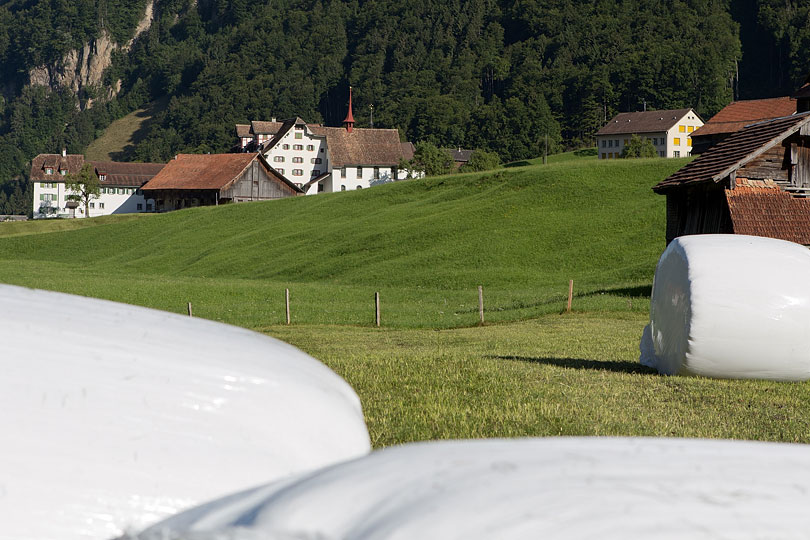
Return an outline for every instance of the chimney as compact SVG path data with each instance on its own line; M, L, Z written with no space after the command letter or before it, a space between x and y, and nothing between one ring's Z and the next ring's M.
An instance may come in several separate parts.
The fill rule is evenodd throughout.
M276 117L272 117L271 120L271 122L276 122Z
M345 128L348 133L352 133L354 121L352 110L352 88L350 85L349 90L349 99L348 112L346 117L343 122Z
M62 150L62 157L66 157L66 150L64 147Z

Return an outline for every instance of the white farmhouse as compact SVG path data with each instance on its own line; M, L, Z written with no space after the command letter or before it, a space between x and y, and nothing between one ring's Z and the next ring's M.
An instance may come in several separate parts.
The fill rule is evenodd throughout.
M326 127L319 124L309 124L298 117L278 122L274 118L271 122L253 121L249 126L245 124L237 125L238 151L260 151L273 168L307 194L363 189L377 184L406 178L414 173L400 167L400 162L413 158L413 145L409 142L401 143L397 129L355 128L350 93L348 114L341 127Z
M94 217L112 214L150 212L154 210L154 201L145 198L140 188L163 168L165 164L151 163L91 162L102 186L100 196L89 203L89 215L85 215L84 205L68 199L72 192L66 189L65 181L68 174L77 174L85 163L84 156L79 154L67 154L63 151L61 155L57 154L40 154L33 159L29 180L33 183L33 215L34 219L61 217Z
M686 109L619 113L596 133L598 159L612 159L621 157L622 151L633 135L651 141L660 157L685 157L691 155L692 147L691 134L705 123L690 107Z

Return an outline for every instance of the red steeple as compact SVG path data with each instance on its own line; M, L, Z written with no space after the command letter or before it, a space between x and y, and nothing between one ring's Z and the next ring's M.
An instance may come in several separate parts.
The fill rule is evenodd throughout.
M349 97L349 101L348 112L346 117L343 123L347 131L347 132L351 133L353 128L354 120L352 110L352 89L353 88L349 87L350 92Z

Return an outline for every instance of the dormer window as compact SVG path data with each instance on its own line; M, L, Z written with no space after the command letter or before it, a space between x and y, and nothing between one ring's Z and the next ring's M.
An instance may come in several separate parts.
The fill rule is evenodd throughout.
M59 171L62 176L65 176L66 174L66 169L65 171L64 169Z
M46 168L45 170L45 174L49 175L53 174L53 169L51 168Z
M102 182L106 180L106 175L104 174L100 174L99 177L99 181L103 181Z

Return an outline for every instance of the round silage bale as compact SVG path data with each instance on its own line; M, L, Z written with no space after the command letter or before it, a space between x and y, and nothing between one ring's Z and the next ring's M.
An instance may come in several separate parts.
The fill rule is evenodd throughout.
M92 298L0 285L0 330L2 381L0 396L0 428L6 436L0 448L0 495L3 510L1 540L102 540L145 525L212 498L363 455L371 449L359 398L346 382L320 362L292 346L259 333L211 321Z
M761 379L792 381L810 379L810 250L800 245L776 239L739 235L694 235L676 238L663 253L656 268L650 307L650 322L641 339L641 362L665 374L697 375L720 378Z

